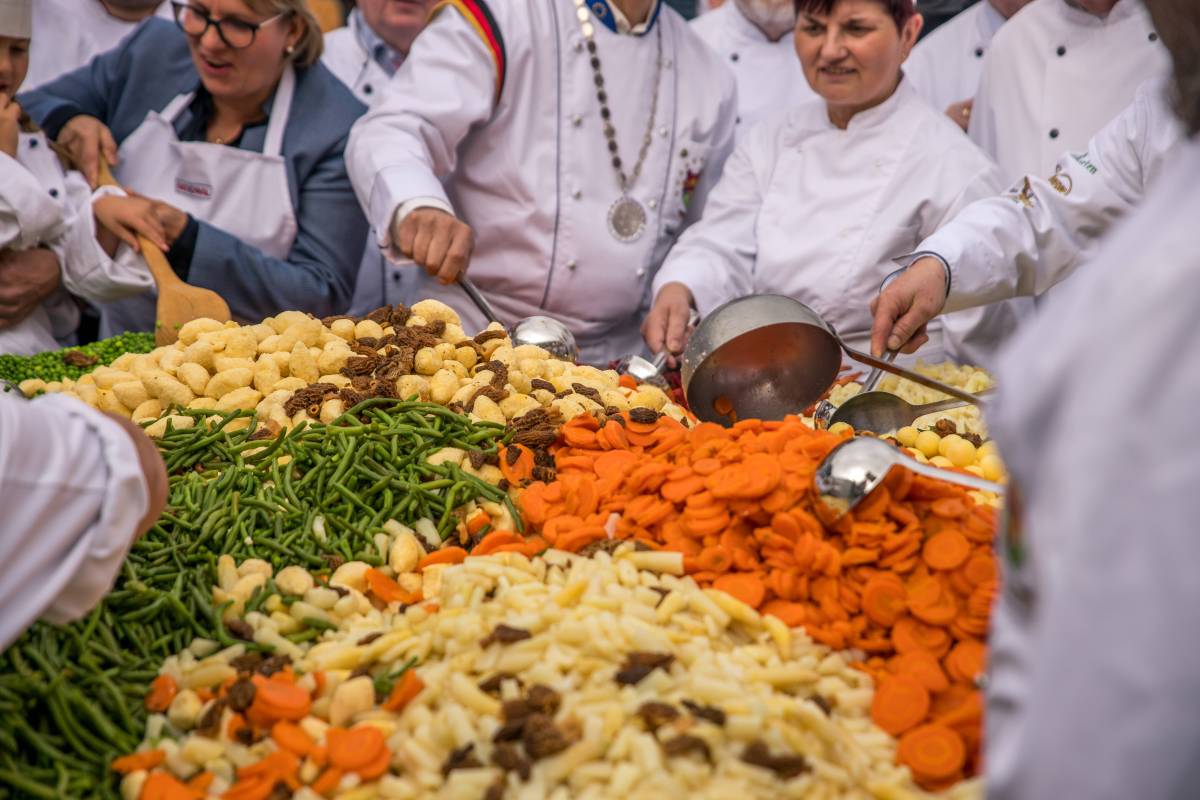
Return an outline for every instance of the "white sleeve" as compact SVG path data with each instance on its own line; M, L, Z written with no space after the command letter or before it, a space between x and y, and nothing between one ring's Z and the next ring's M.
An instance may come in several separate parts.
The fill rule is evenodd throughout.
M1047 178L1024 177L1004 195L986 198L971 205L917 247L917 253L934 253L950 266L952 281L946 311L954 311L1014 297L1040 295L1070 275L1100 238L1142 199L1145 189L1144 140L1147 135L1145 105L1136 102L1093 137L1086 151L1064 154L1058 161L1055 175Z
M437 15L417 39L405 63L389 85L385 97L353 126L346 151L346 162L353 185L384 250L391 250L391 224L399 206L416 198L430 198L451 206L440 180L455 169L458 146L473 127L484 123L491 115L496 102L496 66L480 35L452 5Z
M753 132L742 139L724 164L724 172L708 197L703 217L685 231L670 252L654 280L652 293L655 297L666 283L678 282L688 286L700 315L706 315L725 302L752 292L757 249L756 221L762 204L762 187L750 152L763 140Z
M27 250L61 234L64 222L58 204L48 193L34 174L19 162L5 153L0 152L0 249Z
M120 425L80 401L60 396L47 396L30 401L0 392L0 507L4 511L0 530L0 647L1 651L38 617L59 624L81 617L109 591L130 546L135 528L149 507L149 493L134 444Z
M62 208L67 228L62 236L50 243L51 248L59 258L64 288L72 294L94 303L106 303L153 289L154 283L148 268L140 257L112 259L98 243L92 204L94 198L113 193L110 187L103 187L94 194L79 171L68 171L64 180L66 192ZM122 245L122 249L133 253L127 246Z
M731 74L722 74L722 80L719 92L722 98L712 139L712 147L710 155L694 191L683 224L685 228L690 226L703 217L710 196L724 174L726 164L734 150L737 121L737 112L738 104L736 83Z

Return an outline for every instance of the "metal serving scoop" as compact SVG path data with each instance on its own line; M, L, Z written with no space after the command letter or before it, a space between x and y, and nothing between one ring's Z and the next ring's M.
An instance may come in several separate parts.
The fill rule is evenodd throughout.
M1002 485L970 475L922 464L887 442L873 437L855 437L840 444L831 451L820 464L813 478L813 484L820 502L831 520L835 521L851 511L882 483L892 468L899 466L926 477L944 481L972 489L1000 494L1005 490Z
M844 353L860 363L891 373L973 404L979 402L975 396L921 374L850 347L817 312L792 297L762 294L735 299L706 316L693 334L685 350L681 374L684 389L691 410L699 419L729 425L739 418L780 419L816 402L834 384Z
M536 315L518 321L509 332L514 346L527 345L534 345L542 348L558 359L575 362L579 359L579 349L573 333L562 323L548 316ZM503 324L490 304L474 284L472 280L464 274L459 276L458 283L481 313L491 322Z
M665 350L655 355L652 361L637 355L626 356L617 363L616 370L620 375L628 375L635 379L639 384L649 384L665 390L669 385L662 373L664 367L666 363L667 353Z
M824 400L813 417L817 427L826 428L839 422L846 422L857 431L868 431L879 434L887 433L912 424L916 420L927 415L968 405L966 401L955 398L919 405L910 404L898 395L882 391L871 391L861 393L847 400L838 408ZM992 390L979 393L981 399Z

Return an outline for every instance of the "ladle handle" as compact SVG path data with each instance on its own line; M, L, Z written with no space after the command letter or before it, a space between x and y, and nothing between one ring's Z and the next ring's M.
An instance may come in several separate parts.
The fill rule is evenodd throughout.
M914 411L921 416L948 410L971 404L966 401L955 398L949 399L921 405L914 407ZM979 392L977 396L981 399L993 392L993 389L989 389Z
M850 347L843 342L842 346L846 353L856 360L868 365L910 380L914 382L961 400L968 404L983 406L982 400L977 396L923 375L913 370L909 370Z
M862 386L862 393L873 391L878 383L884 371L876 366L868 375ZM889 363L893 363L900 352L896 350L890 350L885 353L883 359Z
M913 472L930 478L943 481L986 492L997 494L1003 494L1005 490L1003 485L971 475L944 469L921 463L903 453L902 455L903 466Z
M490 304L478 289L470 278L464 274L460 274L458 282L461 287L481 313L491 322L500 323L498 316Z

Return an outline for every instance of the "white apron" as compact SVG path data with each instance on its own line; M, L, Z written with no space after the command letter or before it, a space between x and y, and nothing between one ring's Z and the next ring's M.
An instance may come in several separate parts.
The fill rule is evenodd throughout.
M147 197L162 200L206 223L236 237L272 258L283 259L289 254L298 231L288 183L285 159L281 155L283 137L289 118L295 80L294 69L289 65L282 75L273 102L262 153L205 142L180 142L172 125L176 118L191 102L195 93L179 94L161 112L149 111L144 122L120 145L120 164L114 172L119 183ZM156 293L149 293L102 306L101 335L110 336L129 330L150 331L154 328Z

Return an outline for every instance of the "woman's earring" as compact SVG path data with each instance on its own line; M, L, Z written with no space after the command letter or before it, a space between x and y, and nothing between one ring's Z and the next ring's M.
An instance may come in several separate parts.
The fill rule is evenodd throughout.
M296 47L290 43L285 49L285 53L290 56L290 55L294 54Z

